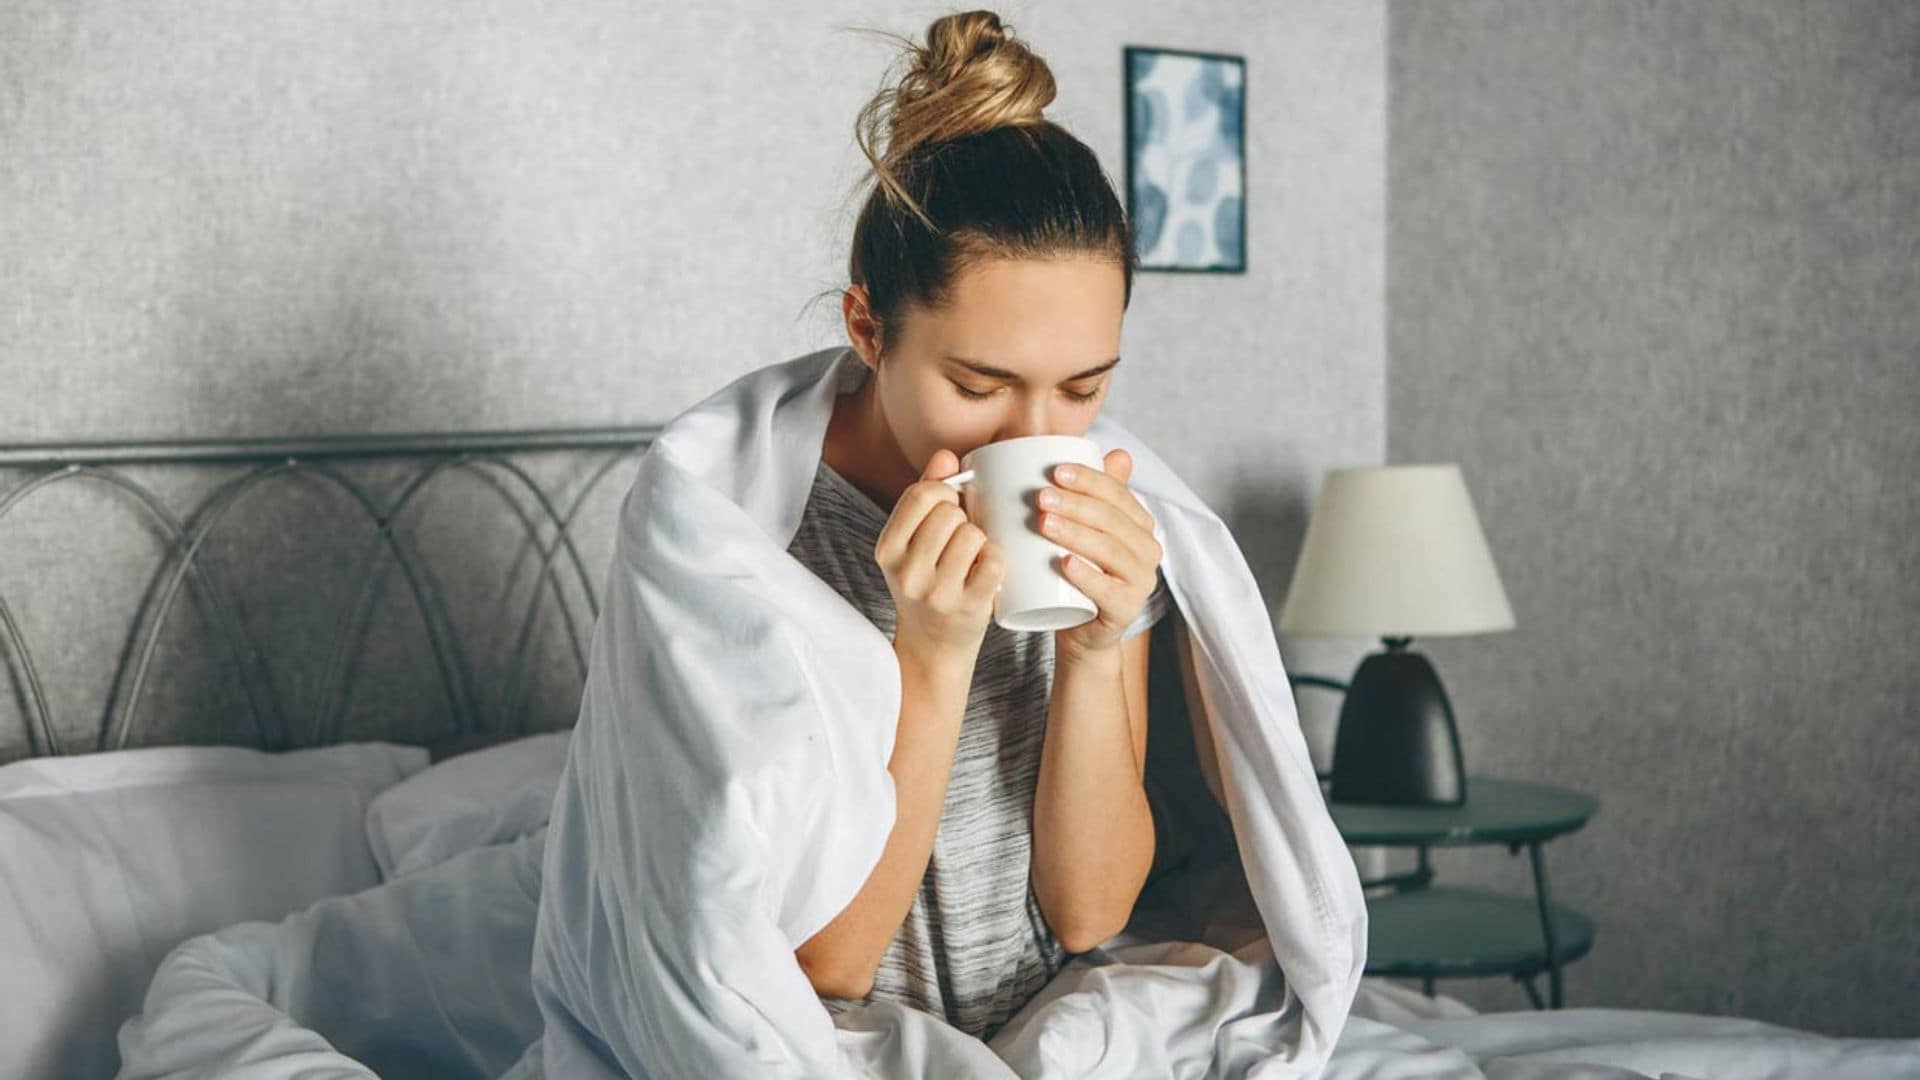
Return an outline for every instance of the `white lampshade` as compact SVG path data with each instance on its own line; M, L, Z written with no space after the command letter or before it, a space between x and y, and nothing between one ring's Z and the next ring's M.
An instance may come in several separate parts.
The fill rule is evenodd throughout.
M1450 463L1329 469L1314 509L1277 626L1282 632L1313 636L1419 637L1465 635L1513 629L1515 620L1458 465Z

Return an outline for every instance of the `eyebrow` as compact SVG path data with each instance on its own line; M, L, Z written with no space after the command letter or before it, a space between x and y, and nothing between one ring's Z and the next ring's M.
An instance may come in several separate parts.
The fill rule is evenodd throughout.
M975 372L987 377L1013 380L1017 380L1021 377L1015 372L983 363L956 356L945 356L945 360L962 365ZM1075 381L1097 375L1112 368L1120 362L1121 358L1117 357L1067 377L1066 381Z

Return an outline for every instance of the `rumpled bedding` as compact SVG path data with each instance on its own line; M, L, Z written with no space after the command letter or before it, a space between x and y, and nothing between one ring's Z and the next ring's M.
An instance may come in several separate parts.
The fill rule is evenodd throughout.
M143 1012L120 1029L124 1079L242 1076L263 1080L362 1077L538 1077L540 1023L528 976L545 831L508 843L481 847L351 896L332 897L278 923L244 923L188 941L168 956L148 990ZM1282 994L1280 972L1261 938L1231 952L1195 942L1114 942L1076 958L988 1043L923 1014L886 1002L838 1015L836 1036L852 1077L1242 1077L1279 1044L1283 1034L1269 1013ZM1742 1018L1593 1007L1479 1014L1443 994L1433 999L1386 979L1366 977L1323 1075L1330 1080L1770 1080L1792 1078L1859 1080L1920 1076L1920 1041L1832 1038Z
M892 640L786 549L799 524L837 397L855 391L869 372L853 349L840 346L750 371L666 424L641 460L621 511L568 758L552 804L531 973L544 1023L540 1065L551 1074L600 1080L647 1073L681 1076L839 1075L857 1067L794 952L842 911L868 879L893 829L896 802L889 762L900 720L901 673ZM1124 448L1135 463L1127 485L1151 517L1164 554L1159 567L1176 610L1166 622L1194 687L1183 699L1198 767L1165 778L1208 776L1208 787L1161 785L1150 760L1144 781L1168 807L1225 809L1214 835L1232 841L1234 880L1244 886L1285 984L1262 1019L1273 1037L1254 1071L1267 1080L1315 1075L1331 1053L1364 971L1368 913L1352 856L1331 819L1297 717L1291 688L1258 585L1227 525L1156 454L1110 415L1098 416L1085 433L1104 452ZM1172 712L1149 708L1149 745ZM927 1039L974 1052L936 1030Z
M1211 897L1240 893L1253 911L1243 943L1152 932L1145 920L1074 961L984 1043L932 1015L885 1002L833 1015L819 1002L792 952L843 908L869 874L893 825L891 754L901 692L890 641L784 549L798 521L835 397L863 375L857 356L841 347L752 371L669 423L641 462L623 510L578 716L545 830L469 851L273 924L244 924L183 944L156 972L141 1015L121 1028L122 1075L505 1076L1219 1077L1533 1077L1884 1075L1920 1065L1916 1043L1856 1043L1726 1019L1608 1010L1474 1016L1363 978L1367 915L1355 865L1325 808L1260 591L1227 527L1150 449L1106 415L1086 432L1103 450L1124 447L1136 462L1130 485L1152 516L1194 681L1191 708L1217 774L1230 831L1227 889L1189 888L1189 920L1212 924ZM1214 806L1215 795L1191 788L1162 794L1174 806Z

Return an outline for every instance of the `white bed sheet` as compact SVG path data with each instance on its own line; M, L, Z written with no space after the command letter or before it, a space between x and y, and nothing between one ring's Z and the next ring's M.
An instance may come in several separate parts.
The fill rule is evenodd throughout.
M360 828L371 800L382 790L428 765L424 749L381 743L361 743L279 753L215 746L156 747L23 760L0 766L0 1076L12 1080L95 1080L113 1075L115 1031L139 1006L160 961L180 942L245 919L280 919L324 897L371 887L381 880Z
M508 843L482 846L350 896L332 897L278 923L244 923L188 941L166 957L148 990L142 1013L121 1027L119 1043L126 1078L244 1075L257 1078L403 1076L538 1077L540 1021L528 977L545 829ZM853 1076L1232 1077L1261 1075L1260 1062L1280 1041L1282 977L1262 937L1231 953L1195 942L1135 942L1123 936L1074 961L987 1044L931 1016L885 1002L836 1016L836 1033ZM1838 1039L1740 1018L1608 1008L1479 1013L1444 995L1431 999L1396 982L1366 977L1324 1075L1329 1080L1632 1080L1821 1078L1835 1080L1920 1076L1920 1040Z

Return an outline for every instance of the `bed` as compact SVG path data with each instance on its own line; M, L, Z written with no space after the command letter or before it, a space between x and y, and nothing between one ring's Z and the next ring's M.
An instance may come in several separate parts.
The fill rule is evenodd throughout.
M597 608L593 508L618 495L655 428L604 428L480 434L0 447L0 560L6 560L9 520L72 485L116 499L159 540L162 554L117 642L110 686L97 716L58 708L18 581L0 577L0 648L13 714L1 713L0 846L0 1032L0 1076L531 1076L538 1023L527 976L546 816L568 743L564 705L537 708L534 685L583 661ZM1599 1007L1481 1014L1454 999L1365 978L1326 1077L1920 1077L1920 1040L1837 1039L1739 1018ZM1281 1075L1261 1065L1264 1032L1233 1024L1238 1010L1277 989L1271 957L1227 919L1193 941L1164 941L1135 927L1076 960L989 1043L963 1048L983 1076ZM317 674L291 704L248 597L206 553L260 493L290 482L323 487L368 535L324 537L345 552L300 564L337 570L330 579L280 583L327 601L329 633L295 635ZM406 524L437 485L458 474L477 481L496 512L461 519L452 552L490 540L510 548L521 592L483 622L500 647L476 647L477 622L454 617L445 586L460 579L409 538ZM387 588L414 617L411 662L434 707L376 723L350 710L356 674L369 670L369 611ZM169 655L162 634L190 603L202 666L232 689L233 705L180 721L142 705ZM863 1076L921 1075L928 1071L925 1018L878 1006L836 1020ZM43 569L62 553L41 542L30 565ZM271 520L240 547L274 544Z

